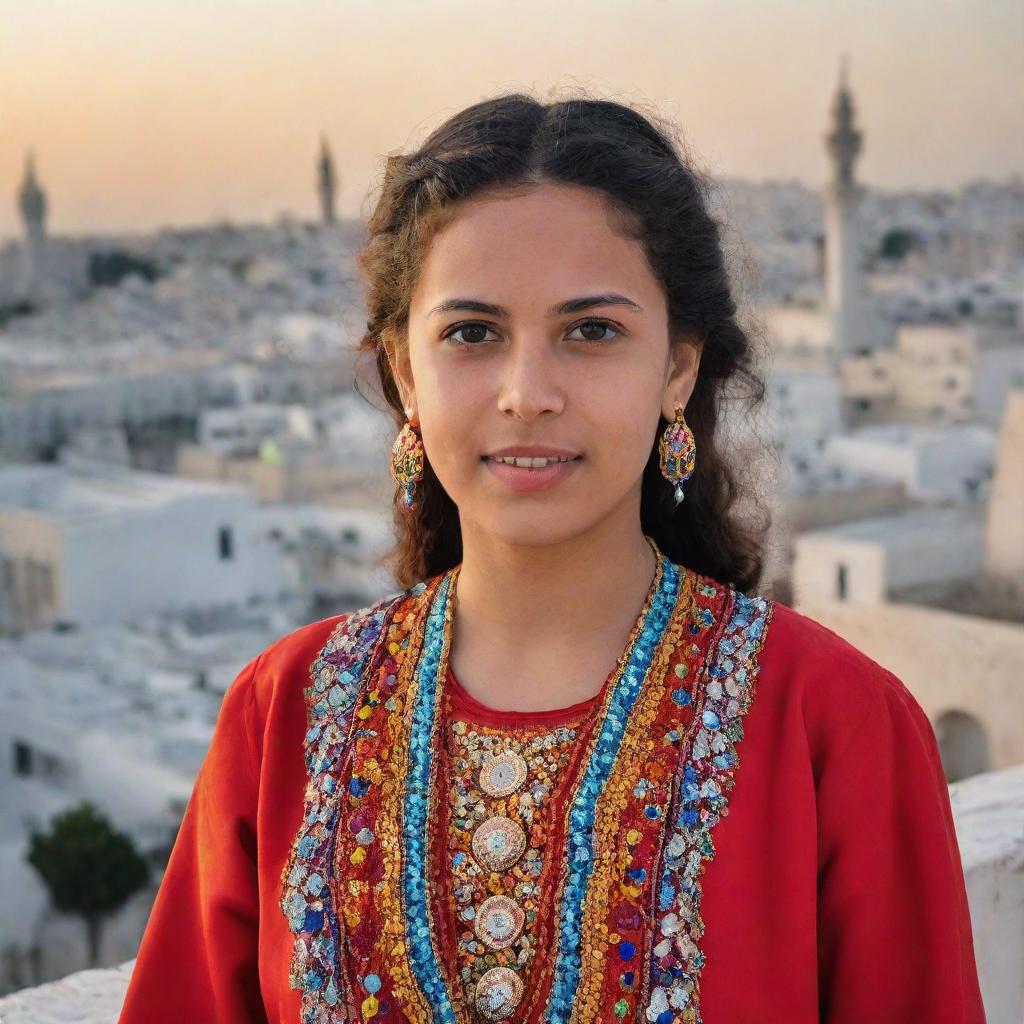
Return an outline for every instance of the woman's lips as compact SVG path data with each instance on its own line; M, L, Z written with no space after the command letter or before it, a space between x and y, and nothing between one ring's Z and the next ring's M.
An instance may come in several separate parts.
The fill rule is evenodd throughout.
M483 456L485 463L498 480L517 493L533 492L553 486L574 472L581 460L581 456L562 462L552 462L543 467L527 468L496 461L492 456Z

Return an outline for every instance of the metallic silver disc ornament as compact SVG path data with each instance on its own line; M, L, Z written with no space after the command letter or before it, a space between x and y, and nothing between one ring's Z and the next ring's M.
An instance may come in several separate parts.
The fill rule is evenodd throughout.
M521 933L525 923L525 911L511 898L503 894L494 894L485 899L477 909L474 922L474 930L478 938L491 948L499 950L512 945Z
M489 970L479 979L475 991L475 1005L481 1016L488 1021L500 1021L509 1017L522 999L524 988L522 981L516 972L506 967L494 967Z
M475 857L482 867L490 871L504 871L516 863L525 851L527 843L526 836L521 826L510 818L498 815L488 818L477 827L472 838L472 848Z
M523 756L512 750L505 750L490 758L480 771L479 782L480 787L487 795L498 798L510 795L520 789L526 782L528 775L528 768Z

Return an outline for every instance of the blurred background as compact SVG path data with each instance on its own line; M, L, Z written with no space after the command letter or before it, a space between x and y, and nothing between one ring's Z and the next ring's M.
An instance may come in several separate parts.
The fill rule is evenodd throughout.
M579 94L617 100L673 122L713 189L744 321L763 340L768 396L755 421L737 420L737 442L763 446L758 468L774 516L763 593L817 618L898 674L930 716L951 790L990 1024L1024 1022L1024 129L1024 5L1018 0L818 0L561 0L214 1L0 0L0 981L0 1015L10 1023L65 1019L61 1007L89 1005L89 1020L111 1021L225 690L243 663L295 626L369 603L396 588L378 562L392 539L389 451L396 429L376 396L372 368L353 351L366 323L354 259L386 154L411 148L454 111L497 92L526 91L545 101ZM120 866L113 886L89 873L85 848Z

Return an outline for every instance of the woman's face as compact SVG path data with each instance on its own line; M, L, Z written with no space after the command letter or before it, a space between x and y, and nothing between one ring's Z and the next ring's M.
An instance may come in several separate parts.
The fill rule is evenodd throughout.
M663 288L648 266L641 244L620 234L601 192L581 187L543 184L526 191L507 192L469 201L432 238L410 305L407 359L395 366L407 414L419 426L428 460L459 511L464 540L474 529L515 546L549 544L571 539L600 526L638 530L641 478L662 413L671 421L675 402L687 402L696 376L700 346L686 342L670 355L667 304ZM495 455L567 458L535 469L500 463Z

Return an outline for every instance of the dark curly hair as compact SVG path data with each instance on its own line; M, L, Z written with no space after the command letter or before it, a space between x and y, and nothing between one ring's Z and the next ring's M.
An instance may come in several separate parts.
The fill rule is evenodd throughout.
M365 281L368 318L358 351L373 353L383 396L399 426L406 418L389 359L406 342L411 297L429 240L457 211L459 202L480 194L548 182L594 187L607 196L643 245L650 265L666 291L672 344L694 335L703 341L697 379L685 413L696 440L697 462L682 504L675 506L671 485L661 476L657 443L653 445L641 482L641 527L671 560L744 592L757 588L764 567L763 540L769 520L764 503L741 487L738 473L719 446L719 417L725 393L757 403L764 399L764 381L757 373L751 336L736 321L737 308L726 267L719 224L709 211L710 180L694 168L670 128L661 128L631 107L607 99L576 98L545 104L521 92L496 96L463 109L435 129L415 152L387 157L379 193L357 262ZM417 483L418 507L408 511L397 486L393 508L398 542L386 561L403 588L447 570L462 560L462 540L457 508L425 459L423 480ZM744 515L740 498L751 502L761 516ZM658 434L668 424L661 416Z

